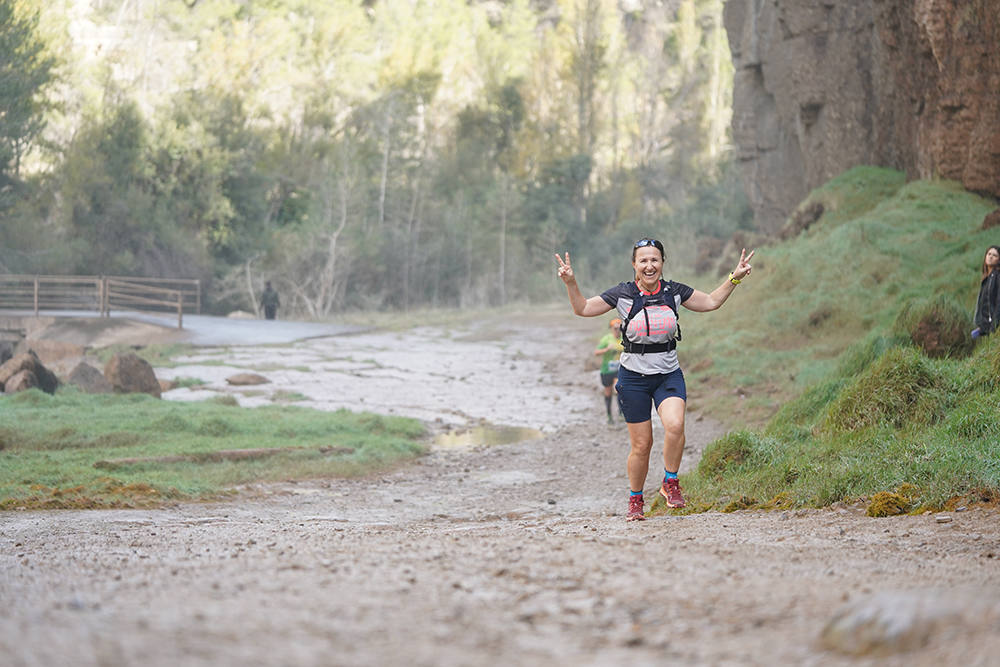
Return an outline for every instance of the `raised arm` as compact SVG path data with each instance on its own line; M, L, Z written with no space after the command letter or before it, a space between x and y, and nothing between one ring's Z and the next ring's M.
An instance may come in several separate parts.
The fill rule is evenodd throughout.
M558 253L554 254L559 267L557 273L558 277L562 279L566 286L569 300L575 314L586 317L592 317L601 315L610 311L612 307L607 304L600 296L593 296L588 299L583 296L576 281L570 262L570 256L567 251L564 258L560 257Z
M748 255L745 248L741 251L741 256L737 266L724 282L709 294L696 289L687 300L682 303L687 309L698 312L705 312L715 310L722 306L735 289L737 284L750 274L751 270L750 261L754 253L753 249Z

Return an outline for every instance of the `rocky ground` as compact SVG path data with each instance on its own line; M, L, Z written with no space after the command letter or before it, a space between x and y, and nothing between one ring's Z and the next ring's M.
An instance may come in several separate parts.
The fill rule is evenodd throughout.
M243 402L261 401L270 392L295 391L322 408L365 397L363 408L421 416L436 434L488 423L534 428L540 437L513 444L434 447L413 465L366 479L302 481L242 488L232 502L129 511L0 512L0 653L4 665L595 665L883 665L996 664L1000 649L1000 517L995 509L973 509L953 514L871 519L860 508L658 516L641 523L625 523L624 428L605 424L596 375L581 363L600 331L593 323L566 317L529 326L479 321L456 329L306 341L284 348L205 350L203 356L232 354L230 369L254 369L272 378L264 393L239 393ZM703 447L723 431L708 415L690 414L685 469L695 464ZM197 355L170 373L189 376L215 367ZM275 357L294 357L312 370L276 367ZM218 377L205 377L208 391L233 391ZM646 489L652 495L660 465L655 456ZM563 332L558 343L548 343L554 326ZM393 346L405 338L406 354Z

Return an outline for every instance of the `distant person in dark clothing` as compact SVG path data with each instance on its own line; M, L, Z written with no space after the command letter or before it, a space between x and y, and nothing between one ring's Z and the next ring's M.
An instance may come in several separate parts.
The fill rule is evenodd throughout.
M981 270L981 282L974 319L975 328L971 334L973 339L991 334L995 330L1000 319L1000 246L993 245L989 247L985 254Z
M280 306L279 294L274 290L270 281L266 281L265 289L261 297L260 303L264 310L265 318L269 320L275 320L277 308Z

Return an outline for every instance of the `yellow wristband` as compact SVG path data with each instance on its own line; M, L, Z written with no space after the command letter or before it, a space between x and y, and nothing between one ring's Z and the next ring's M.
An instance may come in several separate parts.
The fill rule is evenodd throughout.
M732 271L729 275L729 281L734 285L738 285L742 282L740 281L742 280L734 278L734 274Z

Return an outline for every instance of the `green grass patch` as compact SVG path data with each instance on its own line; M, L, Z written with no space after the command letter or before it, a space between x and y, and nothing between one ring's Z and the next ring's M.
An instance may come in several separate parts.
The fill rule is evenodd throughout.
M172 379L177 388L188 388L202 386L208 384L208 382L199 378L195 378L184 376Z
M192 403L162 401L143 394L119 395L91 395L64 389L51 396L36 390L0 397L0 509L29 508L82 508L154 506L171 500L219 498L238 485L258 481L359 475L417 457L424 451L424 427L416 420L345 411L326 412L293 406L246 408L220 400ZM246 458L226 458L234 453Z
M997 203L974 195L951 182L907 182L899 172L865 167L851 170L813 192L804 204L822 203L824 215L793 239L756 249L753 277L740 286L720 312L682 315L685 338L679 349L691 393L707 413L737 429L707 447L700 466L683 480L689 511L821 507L838 501L863 502L874 516L948 508L966 502L995 502L1000 493L1000 339L996 335L973 346L969 339L983 253L996 240L980 224ZM685 283L712 286L719 278L676 276Z
M277 390L270 396L274 402L288 403L306 401L310 400L309 397L299 392L283 390Z

